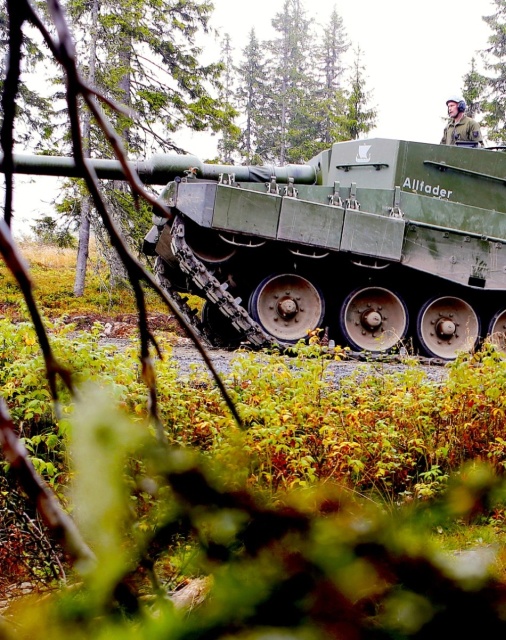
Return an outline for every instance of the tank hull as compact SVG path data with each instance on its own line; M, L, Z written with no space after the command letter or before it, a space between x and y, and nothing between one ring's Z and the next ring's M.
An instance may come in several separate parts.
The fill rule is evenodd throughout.
M383 354L405 348L434 359L451 360L462 350L467 351L492 332L499 347L503 349L506 323L506 205L505 193L506 155L497 151L377 139L339 143L310 161L318 177L314 184L278 184L275 178L263 184L231 180L216 182L187 178L172 184L170 202L177 221L158 227L159 238L150 245L162 262L166 261L173 275L185 271L187 289L207 299L207 313L200 328L212 340L215 328L221 344L226 340L226 325L229 320L231 346L243 339L257 346L288 345L319 330L327 339L367 354ZM220 313L225 304L210 297L195 275L207 271L227 292L239 309ZM234 313L246 313L250 324L256 328L253 341L233 318ZM174 223L181 233L181 222L185 229L184 251L174 245ZM181 256L187 252L201 264L181 268Z

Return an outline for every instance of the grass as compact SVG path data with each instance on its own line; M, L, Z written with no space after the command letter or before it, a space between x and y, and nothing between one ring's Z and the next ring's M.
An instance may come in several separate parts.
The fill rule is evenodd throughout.
M34 296L39 307L47 317L54 318L66 314L84 314L89 313L110 315L136 313L135 301L131 288L127 285L112 289L109 282L107 265L98 254L94 245L91 245L84 296L77 298L73 293L76 268L76 249L62 249L52 246L24 241L18 247L27 264L33 283ZM2 293L0 305L0 315L12 319L18 318L25 307L22 294L12 274L2 261L0 268L0 289ZM166 305L150 290L146 290L146 298L149 311L157 313L167 313Z

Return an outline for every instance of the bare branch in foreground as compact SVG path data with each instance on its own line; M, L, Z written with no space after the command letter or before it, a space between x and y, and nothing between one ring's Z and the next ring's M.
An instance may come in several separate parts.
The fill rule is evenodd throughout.
M97 107L96 99L105 100L101 94L88 86L81 76L77 64L73 42L60 5L58 0L47 0L49 9L58 34L59 42L54 41L31 5L27 4L30 12L28 18L40 31L53 54L63 67L67 76L67 101L71 127L74 157L77 166L80 170L99 214L108 233L111 244L118 253L124 265L136 298L139 316L138 323L140 342L140 356L144 381L148 388L150 400L150 413L157 427L159 439L163 440L163 431L158 414L155 376L152 361L149 354L149 345L152 344L160 356L160 351L155 339L148 327L144 293L141 286L142 281L148 284L162 299L195 345L205 362L238 425L242 428L242 422L235 406L198 336L169 298L161 289L155 280L131 254L118 231L101 195L96 175L91 165L84 156L83 151L79 118L78 97L82 96L110 143L118 160L121 164L135 198L141 197L153 206L157 213L163 217L169 217L170 213L163 203L156 199L145 189L138 176L130 168L120 136L116 132Z

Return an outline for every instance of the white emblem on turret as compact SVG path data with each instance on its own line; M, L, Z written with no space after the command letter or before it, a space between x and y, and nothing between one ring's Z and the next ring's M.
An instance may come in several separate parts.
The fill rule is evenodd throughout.
M361 144L358 149L358 153L356 157L356 162L359 163L364 163L369 162L371 158L369 152L371 145Z

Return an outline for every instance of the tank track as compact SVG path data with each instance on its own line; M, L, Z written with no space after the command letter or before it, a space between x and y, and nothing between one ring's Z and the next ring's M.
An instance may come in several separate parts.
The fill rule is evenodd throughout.
M168 297L181 314L185 320L195 331L204 342L207 347L211 347L212 343L207 337L203 329L202 324L198 318L196 311L187 304L188 297L179 294L177 288L173 286L166 274L162 258L159 257L155 262L154 269L155 278Z
M246 310L240 304L240 299L236 299L226 290L227 286L219 281L209 270L204 263L197 258L187 243L185 237L185 226L184 219L180 216L176 216L172 228L172 235L171 248L180 268L190 279L194 288L211 304L218 309L236 330L242 339L256 349L265 348L281 349L281 345L262 330L260 326L251 318ZM188 305L184 296L179 296L168 278L162 273L162 269L157 269L156 275L161 285L189 323L210 346L214 346L211 339L207 336L205 328L194 312Z

